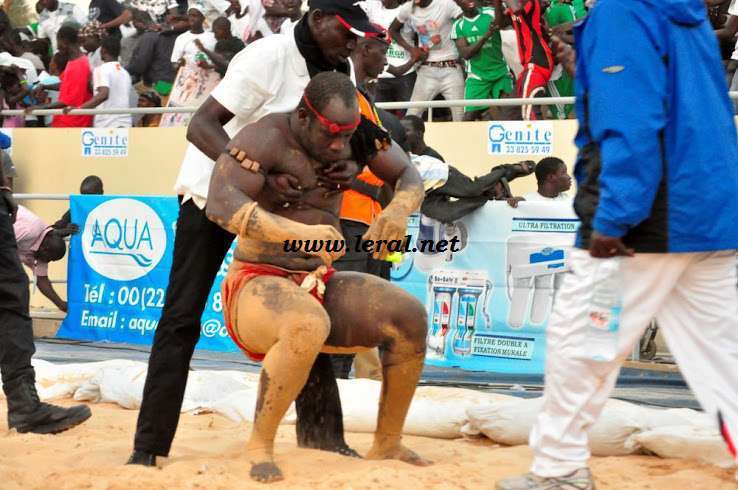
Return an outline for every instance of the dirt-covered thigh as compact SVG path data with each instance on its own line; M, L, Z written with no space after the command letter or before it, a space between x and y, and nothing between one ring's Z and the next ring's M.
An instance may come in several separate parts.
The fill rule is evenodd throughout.
M412 343L414 348L424 347L427 325L425 308L416 298L388 281L369 274L345 271L335 273L328 282L323 305L331 321L331 330L326 342L327 347L366 349L381 345L391 347L398 338Z

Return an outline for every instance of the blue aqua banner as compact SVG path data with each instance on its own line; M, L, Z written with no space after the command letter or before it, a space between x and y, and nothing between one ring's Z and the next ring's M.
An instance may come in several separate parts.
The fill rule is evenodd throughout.
M179 207L175 197L102 196L74 195L70 200L72 221L80 226L80 233L71 238L68 265L68 314L56 336L63 338L143 344L151 344L163 308L173 254L176 223ZM223 322L220 284L233 255L231 248L210 292L206 307L201 319L201 335L197 348L220 351L238 351L228 336Z
M516 210L501 202L491 202L481 209L457 222L446 225L418 214L410 218L409 231L416 252L404 254L402 261L393 265L392 280L426 304L429 325L427 364L474 370L528 374L542 374L545 350L544 333L552 305L553 294L568 267L567 258L578 224L568 201L554 203L522 202ZM68 264L68 314L57 335L63 338L144 344L151 344L164 302L173 253L178 204L174 197L96 196L76 195L71 198L72 221L80 225L80 233L72 237ZM227 334L223 320L220 284L233 257L231 248L212 287L201 321L201 335L197 348L219 351L238 351Z

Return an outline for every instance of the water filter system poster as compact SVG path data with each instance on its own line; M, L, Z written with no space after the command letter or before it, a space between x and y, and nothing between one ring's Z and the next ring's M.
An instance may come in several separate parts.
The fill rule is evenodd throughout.
M419 214L411 218L408 232L412 237L412 247L419 251L403 254L403 261L393 265L392 280L425 303L428 315L428 330L426 362L433 365L473 370L523 374L543 374L545 351L545 329L551 313L554 293L568 268L567 260L579 224L569 201L558 202L522 202L516 210L503 202L493 202L458 221L446 225ZM455 251L431 252L430 243L456 242Z

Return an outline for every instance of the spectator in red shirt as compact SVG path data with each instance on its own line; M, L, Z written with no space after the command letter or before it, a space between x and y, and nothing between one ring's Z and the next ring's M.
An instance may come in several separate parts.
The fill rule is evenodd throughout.
M79 40L78 29L71 25L62 25L57 34L57 41L59 50L68 60L66 66L60 76L60 83L55 86L41 86L38 90L59 90L59 96L58 101L38 106L30 106L25 110L40 109L54 109L68 107L77 108L92 98L91 85L91 72L88 57L83 54L79 46ZM93 115L70 115L66 114L53 116L52 127L92 127Z
M516 85L517 96L523 98L543 96L555 65L553 54L547 38L544 33L543 8L541 0L494 0L495 12L504 12L505 15L495 16L498 27L503 28L512 22L516 35L519 54L523 70L519 76ZM522 106L524 120L533 120L538 118L530 106ZM503 10L503 2L506 8Z

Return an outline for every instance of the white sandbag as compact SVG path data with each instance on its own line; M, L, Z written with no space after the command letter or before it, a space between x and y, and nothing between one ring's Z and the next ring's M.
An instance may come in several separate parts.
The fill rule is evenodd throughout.
M672 458L691 459L725 468L731 468L735 464L722 438L716 428L711 429L692 425L682 425L680 426L665 426L635 434L632 439L635 444L663 458Z
M716 421L711 417L703 412L686 408L672 409L664 409L647 407L643 407L644 422L647 429L653 429L670 426L691 426L707 428L715 427Z
M533 399L521 399L469 408L467 413L471 426L477 429L493 441L507 445L527 445L531 428L542 405L542 397ZM590 449L595 456L607 456L631 454L638 451L638 445L631 443L626 445L630 436L645 429L642 407L618 400L611 399L606 404L601 416L589 431Z
M112 360L88 363L55 364L38 359L33 359L32 363L36 373L36 387L41 400L48 401L56 399L72 397L79 388L90 380L104 368L119 368L138 365L146 366L146 364L134 361L122 360Z
M82 385L74 394L74 399L78 401L88 401L96 403L116 403L122 407L129 409L139 409L141 402L147 367L145 363L135 363L134 365L124 366L104 366L87 382Z
M405 434L448 439L462 437L461 429L469 422L466 413L467 408L494 401L513 399L513 397L458 388L434 387L428 386L418 388L413 399L403 431ZM371 433L375 431L381 382L364 379L338 380L340 394L343 410L345 431Z

